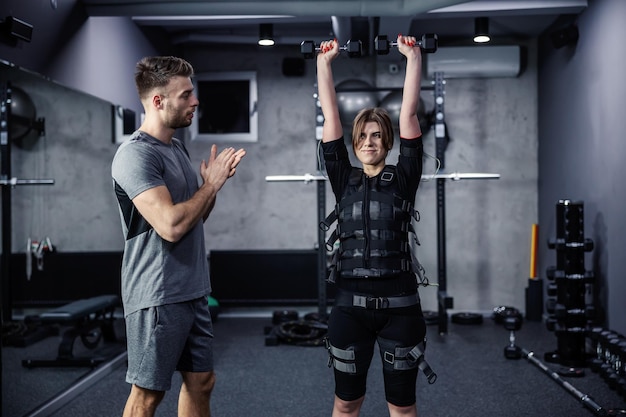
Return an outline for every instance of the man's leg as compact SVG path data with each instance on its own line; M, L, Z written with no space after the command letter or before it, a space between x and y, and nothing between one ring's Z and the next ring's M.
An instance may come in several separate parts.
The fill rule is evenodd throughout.
M215 376L214 372L181 372L183 380L179 396L178 409L178 417L210 417L210 396L215 384Z
M150 390L139 387L133 384L123 412L123 417L153 417L157 407L164 397L165 391L158 391Z

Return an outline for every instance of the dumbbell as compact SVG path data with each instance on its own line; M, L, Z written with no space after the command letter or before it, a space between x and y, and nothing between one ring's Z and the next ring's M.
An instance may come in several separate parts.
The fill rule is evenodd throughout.
M438 38L436 34L423 34L421 39L417 41L417 45L426 53L433 53L437 51L438 45ZM374 48L378 55L386 55L389 53L390 47L398 47L397 41L389 41L386 35L378 35L375 39L374 44Z
M547 287L546 293L548 297L557 297L558 293L558 285L554 283L549 283Z
M592 239L587 238L582 242L578 242L574 241L570 242L565 239L561 238L551 239L548 242L548 249L565 250L583 250L586 252L592 251L594 248L594 243Z
M522 356L522 351L520 347L515 344L515 332L521 328L522 324L522 318L521 314L517 315L513 315L507 316L502 321L504 328L510 332L509 341L509 345L505 346L504 350L504 354L507 359L520 359Z
M339 51L346 51L351 59L353 57L358 57L362 56L362 44L360 40L350 40L344 45L339 47ZM314 41L307 40L301 43L301 53L305 59L311 59L315 57L316 52L320 52L320 47L315 45Z
M554 308L554 314L557 319L564 319L570 316L583 316L588 319L594 318L595 314L595 307L592 305L588 305L583 308L577 308L569 309L564 305L560 304L556 304Z

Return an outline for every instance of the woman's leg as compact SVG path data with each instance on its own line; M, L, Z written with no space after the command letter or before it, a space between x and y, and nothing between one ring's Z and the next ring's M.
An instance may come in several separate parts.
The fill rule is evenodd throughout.
M358 417L362 405L365 397L364 396L356 400L350 401L345 401L340 399L339 397L335 396L335 399L333 408L332 417Z

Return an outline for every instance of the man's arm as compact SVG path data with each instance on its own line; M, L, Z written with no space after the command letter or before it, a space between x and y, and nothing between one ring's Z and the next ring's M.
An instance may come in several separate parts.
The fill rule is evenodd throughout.
M200 221L206 219L214 206L217 194L228 178L233 176L237 166L245 154L243 149L236 151L232 148L227 148L217 155L217 147L213 145L211 151L211 155L208 162L202 160L200 172L203 179L203 183L198 190L189 200L174 204L166 186L158 186L147 190L134 197L133 202L141 214L146 220L164 240L175 242L179 240Z

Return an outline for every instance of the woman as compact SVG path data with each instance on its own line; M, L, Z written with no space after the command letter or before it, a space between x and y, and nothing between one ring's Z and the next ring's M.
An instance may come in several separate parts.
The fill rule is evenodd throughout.
M332 416L358 416L365 396L367 374L374 351L374 343L378 343L382 361L385 390L390 416L417 416L415 389L418 370L423 369L431 383L436 377L423 359L426 328L419 299L416 267L409 243L414 198L421 179L423 149L417 111L421 79L421 52L414 37L398 35L398 49L406 58L406 68L401 109L399 118L400 154L396 166L386 165L386 157L393 146L394 134L392 123L387 111L380 108L363 109L355 118L352 128L352 148L363 168L352 168L343 136L332 72L332 61L340 54L337 40L321 42L317 60L318 94L324 118L322 145L327 173L337 201L335 212L326 220L339 222L330 243L338 238L339 244L331 279L337 286L336 301L329 318L327 344L335 377L335 398Z

